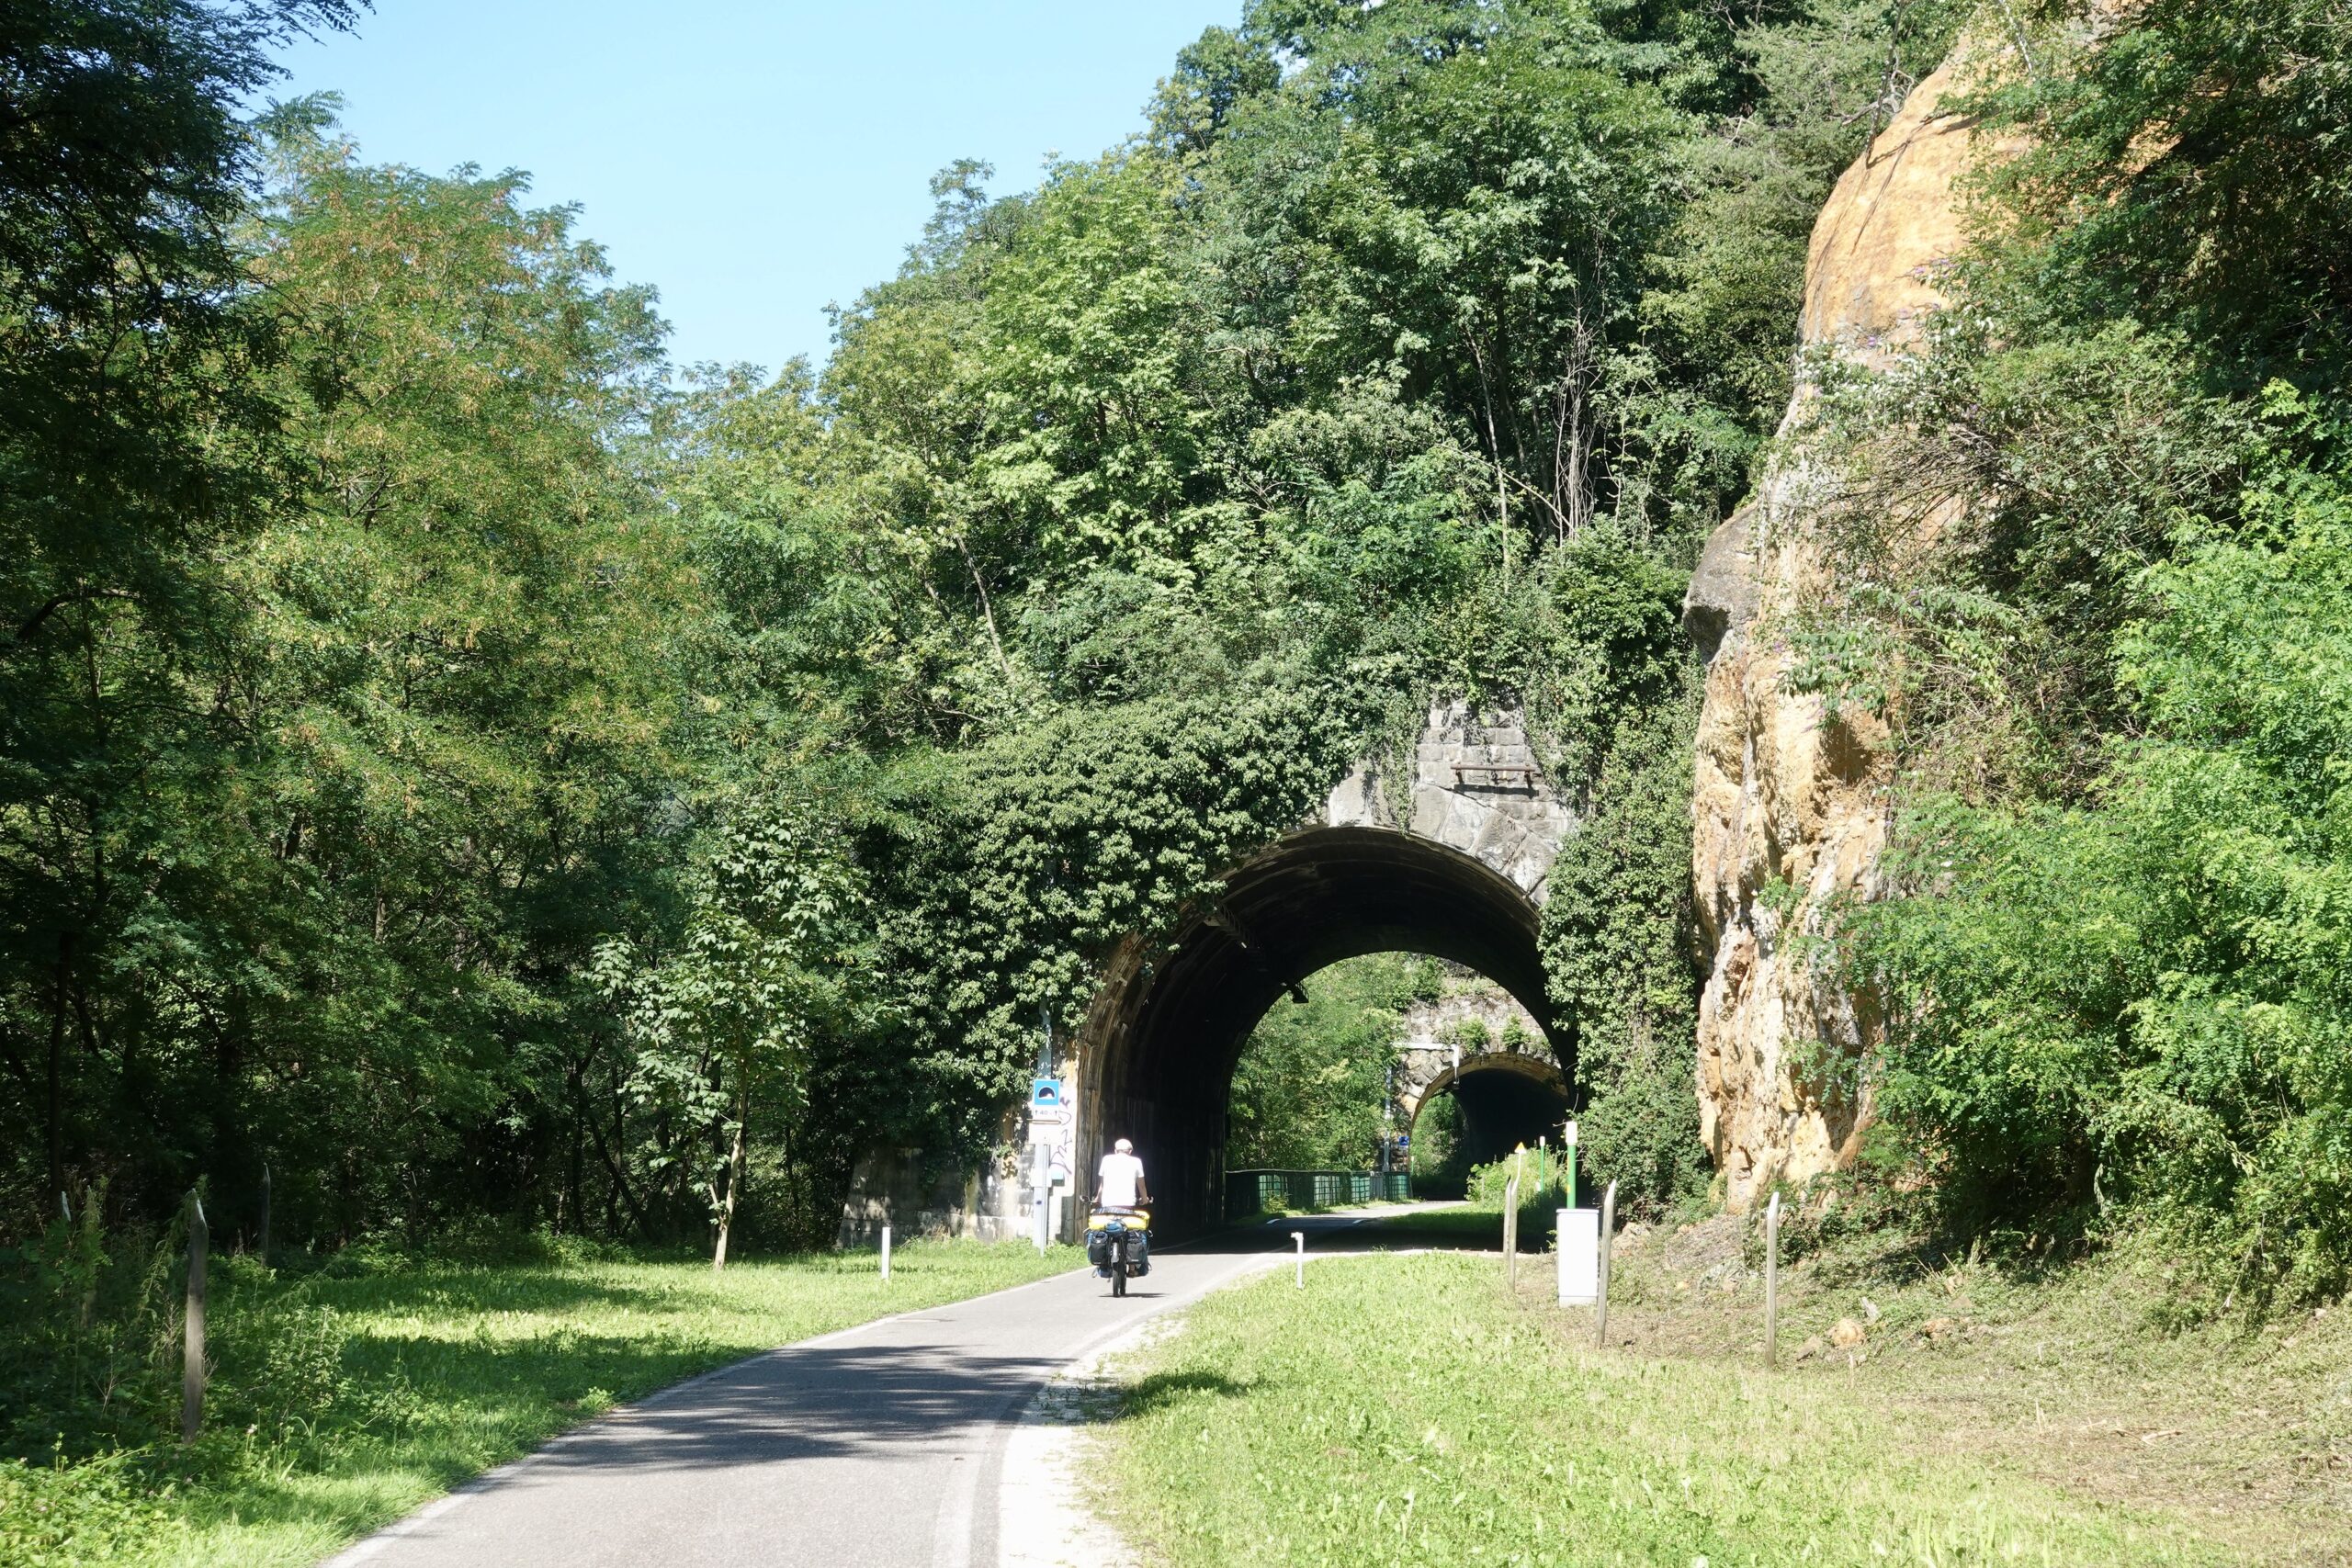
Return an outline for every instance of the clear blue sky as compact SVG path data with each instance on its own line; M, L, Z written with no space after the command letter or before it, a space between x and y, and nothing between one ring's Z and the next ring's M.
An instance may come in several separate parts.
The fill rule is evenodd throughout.
M1000 194L1033 186L1043 156L1095 154L1137 129L1155 84L1204 26L1236 21L1242 0L876 0L831 5L750 0L380 0L355 34L290 46L280 58L291 73L274 96L334 88L347 98L345 123L367 158L443 172L462 163L529 171L537 201L582 205L580 231L606 244L619 277L657 287L679 362L749 360L774 368L797 353L820 362L830 348L824 308L893 273L929 210L928 175L960 156L992 162Z

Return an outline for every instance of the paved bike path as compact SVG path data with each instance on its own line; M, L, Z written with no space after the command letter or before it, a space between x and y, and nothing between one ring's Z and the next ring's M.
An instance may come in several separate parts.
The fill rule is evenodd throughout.
M1068 1364L1155 1314L1182 1306L1268 1262L1294 1227L1329 1236L1351 1220L1304 1219L1154 1254L1152 1271L1123 1300L1086 1270L861 1325L765 1353L662 1392L559 1438L529 1457L489 1472L333 1560L328 1568L580 1568L685 1563L995 1568L998 1559L997 1494L1006 1437L1024 1405Z

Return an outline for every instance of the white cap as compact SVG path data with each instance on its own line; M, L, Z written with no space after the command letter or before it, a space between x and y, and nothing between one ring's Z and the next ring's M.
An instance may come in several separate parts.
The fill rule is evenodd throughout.
M1114 1144L1114 1151L1123 1154L1130 1154L1134 1151L1131 1141L1123 1137L1116 1140Z

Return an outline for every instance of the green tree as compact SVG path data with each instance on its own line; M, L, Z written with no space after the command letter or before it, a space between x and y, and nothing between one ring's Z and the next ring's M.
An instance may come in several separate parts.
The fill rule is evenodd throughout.
M1892 899L1850 912L1847 959L1888 1010L1876 1097L1925 1206L1950 1229L2107 1236L2154 1221L2211 1271L2214 1302L2331 1294L2346 1280L2342 1027L2337 1019L2335 731L2345 434L2340 249L2347 187L2330 147L2347 34L2327 6L2165 0L2118 15L2068 4L2024 9L2006 31L2013 51L1974 105L1996 129L2024 133L1980 175L1975 238L1951 277L1958 303L1899 374L1835 376L1808 443L1848 490L1824 536L1841 580L1862 586L1826 603L1795 638L1810 684L1899 716L1905 775ZM1921 551L1915 507L1883 504L1903 491L1966 503Z
M2234 1295L2328 1297L2352 1280L2352 1154L2342 1131L2352 1120L2346 919L2352 857L2343 827L2348 700L2342 675L2352 643L2352 491L2343 464L2352 423L2280 386L2268 404L2279 448L2239 501L2241 529L2211 535L2144 570L2151 615L2126 628L2116 652L2143 733L2112 740L2096 794L2084 802L2028 807L1929 802L1906 824L1908 897L1857 914L1858 933L1896 1000L1880 1103L1912 1137L1951 1222L1966 1227L2030 1215L2098 1226L2132 1212L2174 1224L2221 1266L2218 1287Z
M1428 963L1405 954L1385 953L1341 961L1307 977L1306 1003L1278 1002L1252 1030L1233 1074L1225 1164L1230 1168L1369 1168L1389 1127L1385 1114L1396 1045L1404 1033L1403 1009L1429 987Z
M595 961L609 990L624 1006L627 1032L637 1053L629 1090L641 1104L666 1111L694 1133L674 1145L651 1151L654 1167L683 1160L707 1207L714 1232L713 1268L723 1270L744 1181L755 1115L773 1123L762 1134L779 1143L788 1137L807 1107L809 1058L821 1043L865 1024L859 978L872 956L860 949L870 934L862 879L842 852L838 831L805 807L753 798L730 812L695 877L677 951L648 961L621 942L606 946Z
M105 1168L118 1126L155 1134L144 1097L119 1092L136 1076L138 1017L118 1002L122 981L142 963L127 936L243 905L241 881L255 856L234 823L233 762L251 733L236 668L248 610L225 583L223 566L259 524L271 493L276 412L254 375L272 352L266 323L243 307L232 234L252 171L237 106L277 75L267 51L293 33L347 23L345 0L266 0L220 6L119 0L34 0L0 17L0 1039L6 1040L8 1139L0 1175L13 1216L49 1215L70 1174Z

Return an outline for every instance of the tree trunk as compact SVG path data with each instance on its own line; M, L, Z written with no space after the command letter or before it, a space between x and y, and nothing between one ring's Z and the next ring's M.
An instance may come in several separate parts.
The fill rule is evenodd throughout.
M714 1273L724 1269L730 1232L746 1159L746 1123L748 1120L748 1088L739 1093L738 1111L727 1165L727 1188L719 1209L714 1256Z
M574 1079L573 1085L582 1122L587 1129L594 1147L612 1179L606 1202L608 1233L616 1233L619 1227L614 1211L614 1199L626 1205L640 1239L650 1239L651 1234L646 1216L626 1179L623 1168L612 1153L595 1119L585 1088L584 1072ZM615 1097L616 1142L624 1134L619 1100Z
M62 1063L72 933L61 931L58 940L51 1025L46 1066L46 1145L49 1190L52 1198L64 1192L64 1169L62 1109Z
M192 1189L187 1198L187 1277L184 1321L183 1390L181 1445L193 1444L200 1431L207 1374L206 1351L209 1231L199 1195Z
M563 1196L564 1211L573 1230L584 1234L587 1227L582 1213L582 1182L584 1138L577 1096L575 1095L567 1165L566 1184ZM557 1227L560 1234L565 1228L560 1219Z

